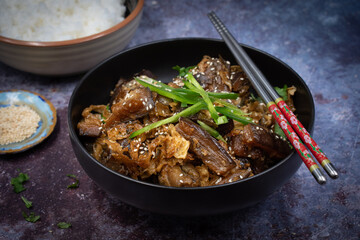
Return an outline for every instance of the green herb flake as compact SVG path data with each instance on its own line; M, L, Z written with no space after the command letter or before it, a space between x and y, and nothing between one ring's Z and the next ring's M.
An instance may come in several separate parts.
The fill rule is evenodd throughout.
M277 122L275 122L274 127L274 132L281 137L285 139L287 139L287 137L284 132L281 128ZM289 145L291 149L293 149L292 145L288 142Z
M264 101L260 98L262 97L255 96L252 92L250 95L250 97L253 101L257 101L261 103L262 102Z
M78 188L79 186L79 179L73 174L67 174L68 177L73 179L76 181L66 187L69 189Z
M29 180L29 176L28 175L23 173L19 173L19 176L11 179L11 185L13 185L13 188L15 193L19 193L27 189L23 186L23 183Z
M279 94L281 98L286 101L288 99L287 90L287 85L285 84L283 88L275 87L274 88L278 94Z
M58 227L62 229L66 229L72 226L71 223L61 222L60 221L57 225Z
M21 198L25 204L27 208L31 208L32 206L32 202L26 199L25 197L21 196Z
M36 213L32 212L28 215L26 214L28 213L22 212L22 214L24 218L26 221L34 223L40 219L40 216L39 215L35 216L35 214Z
M179 72L178 76L183 77L192 69L196 67L197 66L181 67L177 65L171 68L174 70L175 70Z

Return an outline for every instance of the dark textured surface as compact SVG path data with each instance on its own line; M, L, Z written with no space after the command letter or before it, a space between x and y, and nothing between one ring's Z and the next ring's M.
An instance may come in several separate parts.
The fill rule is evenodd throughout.
M28 151L16 155L0 156L0 239L360 239L360 168L358 163L360 127L359 105L360 93L360 82L358 70L360 66L360 1L161 1L146 1L142 21L129 47L155 40L182 37L219 37L206 15L209 11L214 10L232 32L238 41L268 52L290 65L307 83L315 99L316 117L313 136L339 170L340 179L330 180L323 187L317 184L304 165L299 170L288 183L262 202L252 207L226 215L197 218L182 218L156 215L133 208L118 201L96 186L81 169L71 149L66 120L68 99L81 76L54 79L27 74L8 67L0 63L0 90L17 88L38 92L51 100L58 112L58 123L53 134L43 143ZM41 220L35 223L25 222L21 212L27 210L19 196L24 196L33 202L33 212L41 216ZM29 174L30 179L25 185L27 190L19 194L13 192L10 179L18 175L19 171ZM80 178L80 186L77 190L65 188L72 182L66 174L74 174ZM59 229L56 224L63 221L72 223L72 227L68 229Z

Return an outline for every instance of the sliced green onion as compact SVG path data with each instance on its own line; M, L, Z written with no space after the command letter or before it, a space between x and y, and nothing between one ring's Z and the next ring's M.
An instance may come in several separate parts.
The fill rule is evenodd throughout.
M225 139L223 138L219 132L214 129L203 122L199 120L196 122L206 131L212 136L217 139L222 141L226 143Z
M208 95L215 98L224 99L237 99L239 96L239 94L230 92L229 93L227 92L208 92Z
M208 94L201 86L194 77L191 73L187 73L185 76L193 86L192 86L185 81L186 86L190 86L190 89L199 93L202 97L206 104L211 116L214 120L217 125L224 124L228 122L226 116L219 116Z
M232 110L233 110L237 113L235 114L244 115L249 115L249 113L246 113L244 112L236 106L226 101L219 99L211 99L214 101L220 104L221 104L226 107L231 109Z
M252 118L248 117L246 117L238 113L232 109L225 107L215 107L216 111L232 119L242 123L245 124L253 123L252 120Z
M198 101L188 98L187 98L175 93L172 88L167 85L147 77L140 78L136 77L135 79L142 85L149 88L152 91L156 92L161 95L183 103L192 104L196 103Z
M165 124L176 122L181 117L186 117L192 115L205 108L205 105L203 101L201 101L197 103L174 115L168 118L158 121L147 126L134 132L130 135L130 138L133 138L143 133L151 130Z
M187 88L174 88L168 85L155 80L146 76L138 77L135 78L140 84L161 95L172 99L177 102L181 102L181 107L187 107L189 103L193 105L191 106L181 112L170 117L151 124L132 133L129 138L132 138L159 126L170 123L176 122L181 117L186 117L194 114L203 109L207 109L217 125L223 124L228 122L227 116L244 124L251 123L252 119L243 115L247 115L238 108L232 104L220 99L236 99L239 95L236 93L222 93L206 92L197 81L191 73L186 73L184 83ZM215 107L213 102L217 102L225 107ZM216 130L213 128L213 134L216 134ZM218 137L222 135L217 134ZM219 115L220 112L222 116Z

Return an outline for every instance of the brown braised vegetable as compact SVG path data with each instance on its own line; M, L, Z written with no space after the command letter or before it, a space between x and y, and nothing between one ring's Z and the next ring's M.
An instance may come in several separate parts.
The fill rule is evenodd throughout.
M236 166L236 165L229 154L220 144L220 143L207 132L202 129L199 125L194 123L190 120L185 118L181 118L179 122L176 126L176 129L186 140L190 141L190 150L195 153L196 156L202 160L202 162L218 175L225 175L228 171Z
M172 116L185 109L180 103L151 91L133 79L120 79L111 94L111 101L106 105L92 105L83 110L82 117L78 124L79 135L93 140L88 144L91 154L101 163L117 172L143 181L176 187L199 187L229 183L243 179L262 172L275 164L291 152L288 142L273 132L275 122L272 116L264 104L250 97L250 83L246 75L239 66L232 66L225 59L204 56L197 66L190 71L203 88L207 91L231 91L239 94L239 99L227 100L248 114L253 119L253 123L248 125L231 119L228 123L217 126L207 110L202 110L193 115L186 118L182 118L177 122L165 124L132 138L129 137L134 132L156 122ZM220 141L213 137L197 124L198 120L204 123L218 132L226 142ZM177 76L168 85L174 88L178 88L183 86L182 78ZM144 70L133 76L140 76L145 75L152 78L156 78L150 71ZM288 102L293 103L291 98L295 91L295 87L289 87L288 92L289 97Z

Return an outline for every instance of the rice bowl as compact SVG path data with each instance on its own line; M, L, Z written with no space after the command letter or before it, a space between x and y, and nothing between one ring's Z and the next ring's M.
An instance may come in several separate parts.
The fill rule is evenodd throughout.
M126 8L125 19L113 26L95 34L75 39L60 41L25 41L7 37L0 35L0 61L10 66L23 71L41 75L54 76L59 76L72 75L82 73L88 70L104 59L120 51L125 48L132 38L141 20L144 0L131 0L125 2Z
M124 4L124 0L109 0L101 1L97 0L87 1L82 0L78 1L34 0L29 1L15 0L3 0L1 4L0 13L0 35L5 37L27 41L37 41L44 42L69 40L88 36L108 29L124 20L126 8Z

